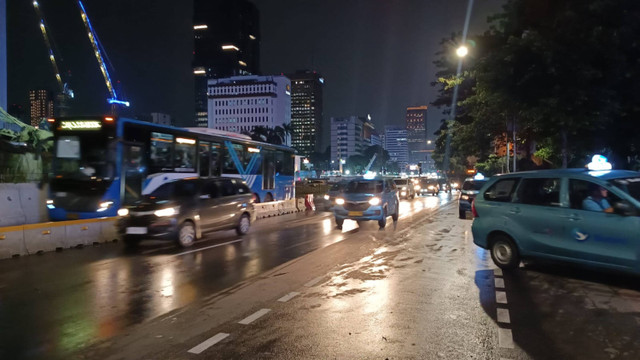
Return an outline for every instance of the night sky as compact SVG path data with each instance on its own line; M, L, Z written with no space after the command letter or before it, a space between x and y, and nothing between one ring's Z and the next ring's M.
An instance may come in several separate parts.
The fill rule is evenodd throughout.
M261 69L264 74L288 73L300 69L317 69L325 78L325 122L332 116L371 115L376 126L403 124L406 106L428 104L436 94L430 83L434 78L435 69L432 63L440 39L462 29L468 0L253 0L261 12ZM193 49L192 30L192 5L191 1L159 0L85 0L84 4L94 27L116 71L111 74L117 89L133 104L128 115L168 112L180 125L189 124L193 117L193 85L191 59ZM72 109L79 114L98 114L108 112L106 101L108 94L84 29L76 2L72 0L39 0L40 4L54 38L62 72L71 71L70 83L77 96ZM7 0L8 7L9 103L21 103L26 106L29 89L40 88L57 89L31 0ZM471 33L485 30L487 16L500 10L503 0L476 0L471 20ZM442 117L437 109L429 109L430 135Z

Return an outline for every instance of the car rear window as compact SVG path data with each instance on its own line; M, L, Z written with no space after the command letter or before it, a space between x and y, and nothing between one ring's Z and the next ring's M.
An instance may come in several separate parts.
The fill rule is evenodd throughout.
M348 184L344 192L351 193L378 193L382 192L383 184L382 180L377 180L373 181L353 181Z
M485 191L484 196L485 201L507 202L511 202L513 195L515 189L520 179L518 178L509 178L497 181Z
M463 183L462 190L473 190L478 191L485 185L486 181L478 180L468 180Z

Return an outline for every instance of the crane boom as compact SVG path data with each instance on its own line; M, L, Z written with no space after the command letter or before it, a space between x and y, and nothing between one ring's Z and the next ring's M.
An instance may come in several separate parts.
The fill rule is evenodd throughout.
M106 100L111 104L117 104L129 106L129 102L118 99L115 89L112 84L112 82L99 46L98 39L83 5L81 0L78 0L82 20L87 30L87 34L93 49L107 88L111 98Z
M48 29L43 15L40 9L39 3L37 1L33 1L33 5L37 15L39 19L39 26L43 36L45 44L47 47L49 54L49 58L53 68L57 82L59 87L60 93L65 93L65 86L61 78L60 72L58 67L47 29Z

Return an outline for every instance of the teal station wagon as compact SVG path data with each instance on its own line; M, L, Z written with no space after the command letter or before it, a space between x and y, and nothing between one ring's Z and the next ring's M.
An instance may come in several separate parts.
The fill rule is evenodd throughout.
M501 268L510 269L518 267L522 258L542 258L576 263L589 266L607 268L640 274L640 172L617 170L592 171L587 169L566 169L514 173L491 178L480 191L473 204L472 211L475 217L472 227L474 243L482 248L489 249L494 263Z

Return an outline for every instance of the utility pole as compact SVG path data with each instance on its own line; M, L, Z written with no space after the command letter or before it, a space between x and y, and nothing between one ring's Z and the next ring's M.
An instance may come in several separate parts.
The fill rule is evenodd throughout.
M514 116L512 124L513 138L513 172L515 172L517 171L516 166L517 155L516 150L517 152L516 145L516 123L515 118Z

